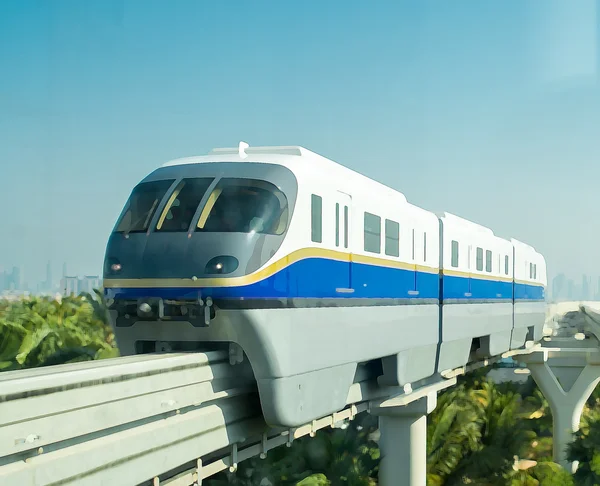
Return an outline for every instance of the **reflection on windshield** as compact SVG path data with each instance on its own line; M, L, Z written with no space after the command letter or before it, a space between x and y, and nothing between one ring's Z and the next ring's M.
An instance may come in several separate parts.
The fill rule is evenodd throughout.
M117 227L116 232L121 233L130 233L143 232L147 230L150 222L160 202L175 179L141 183L135 187L125 207L125 211Z
M237 179L227 178L221 180L211 194L200 216L197 226L197 231L212 232L232 232L274 234L281 234L285 231L288 221L288 213L287 198L277 187L270 183L263 181L248 179Z
M188 230L200 202L206 191L214 178L193 178L182 180L170 197L161 215L156 228L158 232L183 232Z

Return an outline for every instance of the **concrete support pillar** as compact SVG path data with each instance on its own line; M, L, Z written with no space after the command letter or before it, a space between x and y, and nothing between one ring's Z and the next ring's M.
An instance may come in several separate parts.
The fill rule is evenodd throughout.
M405 405L394 405L393 400L379 406L371 408L371 412L379 417L380 438L379 443L381 457L379 469L379 486L426 486L427 415L434 410L437 402L437 393L434 392Z
M577 463L570 463L567 459L567 446L572 442L574 432L578 432L582 412L586 401L589 397L600 380L600 357L597 348L593 349L581 343L576 349L571 338L569 343L561 343L565 347L543 349L528 356L524 355L518 360L526 362L535 381L548 401L552 411L553 419L553 455L554 461L560 464L573 474L577 468ZM559 344L554 338L552 345Z

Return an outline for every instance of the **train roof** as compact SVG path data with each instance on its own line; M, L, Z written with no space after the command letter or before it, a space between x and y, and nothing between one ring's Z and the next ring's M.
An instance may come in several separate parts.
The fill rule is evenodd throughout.
M178 158L165 163L162 167L167 167L179 165L224 162L234 162L275 163L288 167L297 175L314 178L339 178L352 185L363 187L367 184L371 185L374 190L385 193L399 201L408 203L404 194L386 185L372 179L341 164L300 146L262 146L250 147L242 142L239 147L225 148L214 148L207 155Z
M468 230L471 232L489 235L490 236L496 236L492 229L467 219L445 211L440 211L435 213L438 218L446 220L454 224L462 229Z

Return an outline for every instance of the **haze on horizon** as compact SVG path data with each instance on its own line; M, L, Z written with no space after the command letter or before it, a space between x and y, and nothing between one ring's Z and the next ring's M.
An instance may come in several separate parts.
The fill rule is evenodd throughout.
M99 273L107 237L133 186L154 168L175 157L204 154L213 147L234 146L242 139L253 145L301 145L404 192L409 201L432 211L446 210L490 227L497 235L529 242L546 256L549 279L558 273L600 275L596 243L600 239L599 210L600 87L598 83L598 14L595 0L563 1L405 2L371 5L362 2L286 4L272 1L232 4L183 0L177 2L109 0L67 1L10 0L0 3L0 204L4 215L0 243L0 268L22 265L28 280L43 280L48 259L57 275L65 261L71 274Z

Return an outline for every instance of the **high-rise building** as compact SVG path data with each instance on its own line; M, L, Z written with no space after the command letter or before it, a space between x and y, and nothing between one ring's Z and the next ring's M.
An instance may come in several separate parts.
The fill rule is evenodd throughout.
M566 276L562 273L555 276L553 280L552 287L552 300L557 301L564 299L565 295L565 290Z
M65 276L62 280L62 288L64 295L78 295L80 291L79 290L79 281L78 277L74 276Z
M583 275L582 276L582 281L581 294L580 299L583 300L589 300L590 294L590 280L585 274Z
M12 270L11 281L9 287L12 290L19 290L21 287L21 273L20 268L14 266Z
M46 275L45 290L52 290L53 284L52 280L51 261L48 261L46 269Z
M84 292L93 293L95 289L100 289L100 278L97 276L85 276L80 280L80 284L79 291Z

